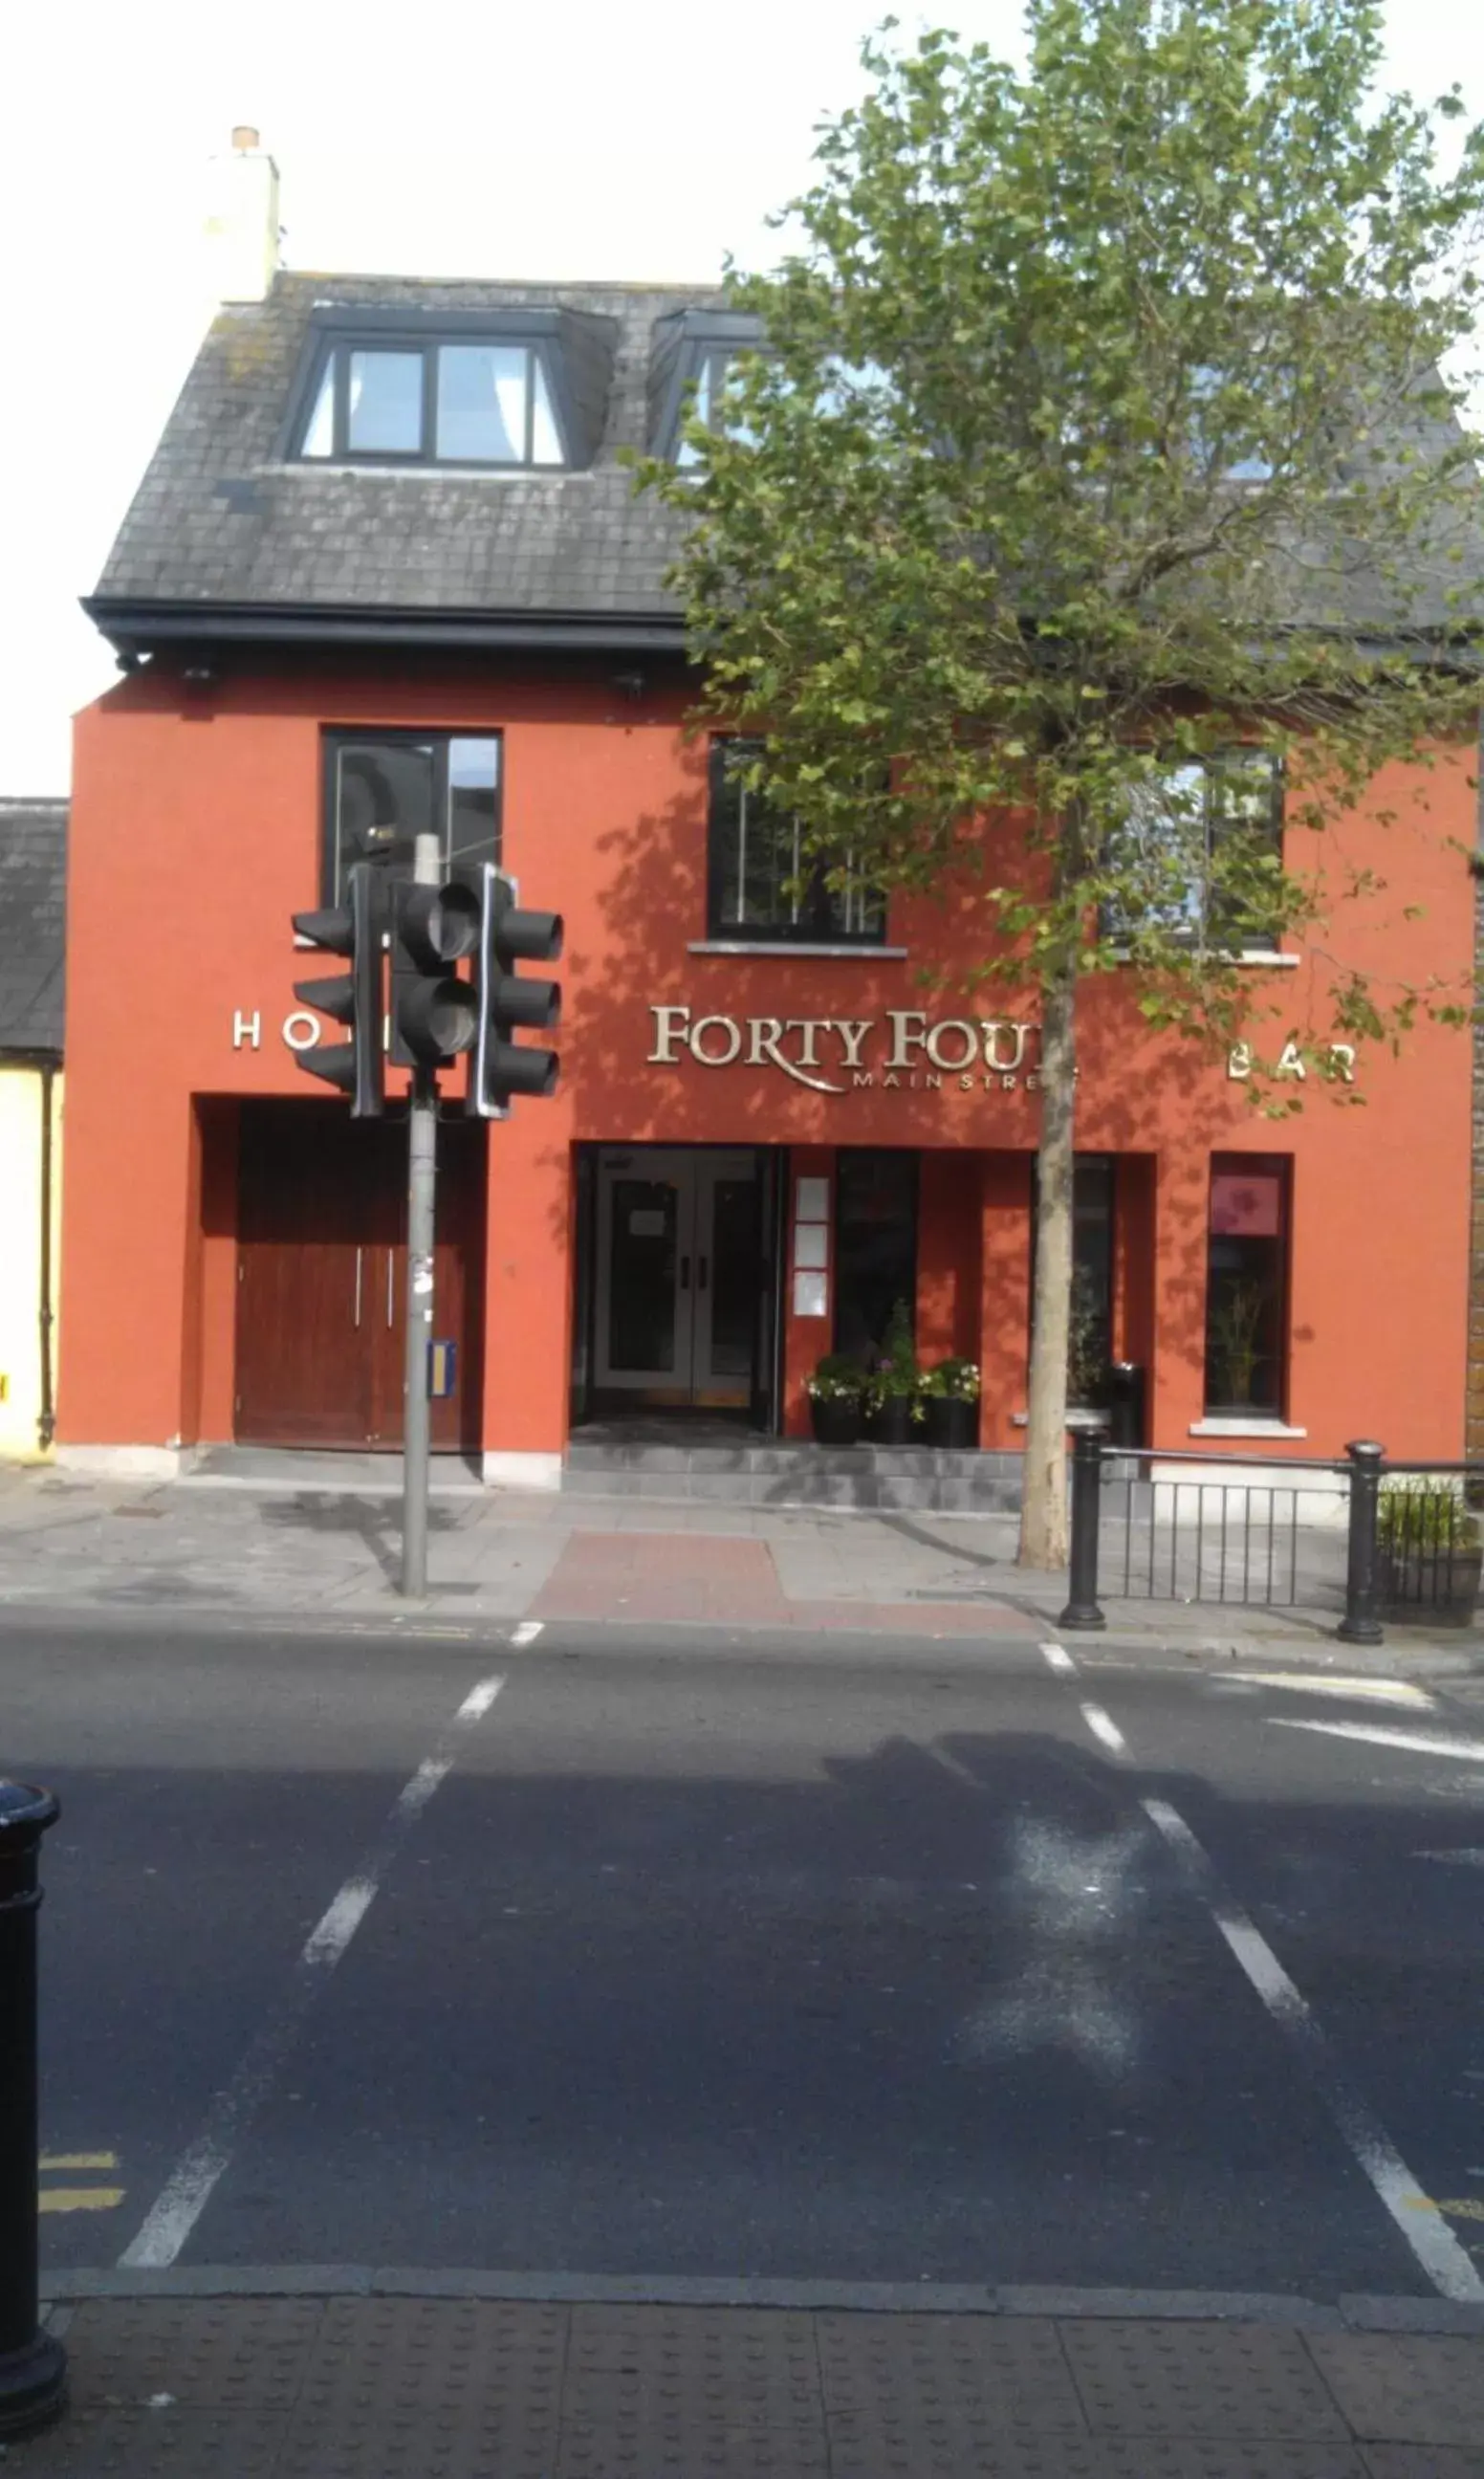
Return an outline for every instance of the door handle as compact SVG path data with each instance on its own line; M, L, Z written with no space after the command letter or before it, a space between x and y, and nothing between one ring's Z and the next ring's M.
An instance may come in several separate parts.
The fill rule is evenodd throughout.
M355 1253L354 1311L354 1326L359 1329L362 1319L363 1281L363 1247L358 1242Z
M389 1329L393 1326L395 1319L395 1286L396 1255L394 1250L389 1248L387 1258L387 1289L386 1320Z
M704 1255L699 1258L698 1265L698 1291L704 1291L707 1289L708 1275L708 1259Z
M690 1284L690 1260L688 1255L682 1255L680 1259L680 1267L679 1280L681 1291L688 1291Z

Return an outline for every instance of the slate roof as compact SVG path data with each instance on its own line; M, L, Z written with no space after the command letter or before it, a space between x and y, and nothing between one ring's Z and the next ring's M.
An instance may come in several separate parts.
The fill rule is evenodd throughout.
M722 307L722 295L691 288L441 282L280 272L264 303L224 309L214 321L87 607L110 635L127 643L130 619L169 604L199 632L203 609L338 614L348 625L380 615L508 617L552 626L567 618L601 635L604 622L647 623L660 640L678 643L678 611L660 582L678 537L678 518L651 497L636 498L629 473L614 460L620 445L649 447L651 360L655 323L679 309ZM588 315L612 339L612 375L593 463L585 470L502 474L326 468L285 460L285 416L316 305L461 313L556 307Z
M67 805L63 799L0 799L0 1054L18 1051L62 1054L64 1042L65 869Z
M723 294L690 287L440 281L280 272L265 302L226 308L215 319L87 608L121 650L178 640L318 638L680 649L680 611L662 584L684 520L651 495L637 497L617 449L652 447L679 389L678 345L681 325L729 327ZM583 340L576 379L592 461L562 473L482 473L327 466L287 459L288 415L316 310L380 316L562 310ZM1279 618L1382 633L1457 622L1453 594L1469 589L1475 622L1484 614L1484 525L1477 490L1462 485L1400 599L1354 542L1297 545L1271 572ZM1458 435L1450 420L1417 407L1397 432L1426 455Z

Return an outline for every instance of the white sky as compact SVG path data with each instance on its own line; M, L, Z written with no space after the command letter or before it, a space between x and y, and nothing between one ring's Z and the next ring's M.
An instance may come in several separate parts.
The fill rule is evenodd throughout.
M286 263L294 268L459 275L714 279L726 249L755 265L773 248L763 218L806 183L815 123L859 93L858 40L886 12L883 0L753 0L741 10L694 0L423 0L247 10L195 0L53 3L9 37L8 115L0 139L0 261L9 369L0 398L0 470L6 484L0 602L0 794L64 792L69 779L69 716L115 678L111 652L76 607L92 584L211 314L201 240L208 157L224 150L233 122L256 124L280 166ZM1474 115L1484 113L1484 13L1466 0L1389 0L1390 81L1430 100L1457 78ZM941 10L898 6L905 28L942 21L1009 51L1018 48L1020 0L942 0Z

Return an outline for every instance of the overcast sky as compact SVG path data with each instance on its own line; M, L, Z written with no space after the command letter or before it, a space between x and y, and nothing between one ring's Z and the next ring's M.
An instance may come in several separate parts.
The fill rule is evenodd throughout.
M280 166L286 264L301 268L504 276L714 279L726 250L755 266L774 247L763 219L806 182L815 123L859 92L858 42L886 11L869 0L755 0L739 12L694 0L566 0L566 6L420 0L412 7L300 0L293 11L215 9L197 0L144 0L126 10L83 0L81 8L37 8L10 43L9 111L0 142L0 233L4 233L8 381L0 396L0 467L7 478L0 654L0 794L64 792L68 785L69 716L115 677L108 649L76 608L91 586L211 314L201 242L208 157L224 149L234 121L256 124ZM1471 0L1389 0L1390 80L1430 99L1457 78L1475 115L1484 112L1484 12ZM945 22L1012 52L1019 46L1020 0L945 0L941 12L897 7L904 27Z

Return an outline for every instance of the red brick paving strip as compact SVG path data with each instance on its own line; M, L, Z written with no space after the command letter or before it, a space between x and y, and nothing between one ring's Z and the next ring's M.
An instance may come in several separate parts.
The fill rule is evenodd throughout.
M882 1604L860 1599L785 1597L771 1551L765 1541L723 1535L578 1531L574 1534L528 1614L539 1620L710 1623L836 1632L858 1631L959 1637L986 1632L1028 1631L1029 1622L1004 1604L934 1600Z

